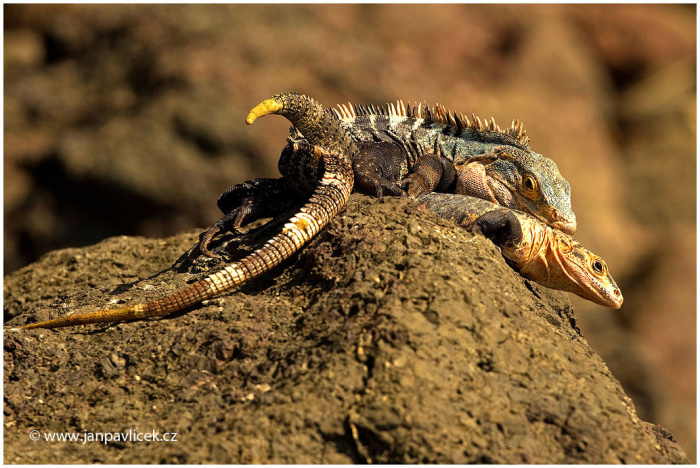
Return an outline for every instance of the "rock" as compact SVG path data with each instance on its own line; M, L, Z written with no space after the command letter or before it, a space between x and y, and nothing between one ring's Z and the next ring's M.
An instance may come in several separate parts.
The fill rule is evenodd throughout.
M196 233L186 233L162 240L117 237L86 248L51 253L6 278L5 294L16 316L5 328L5 463L24 463L232 463L688 463L688 458L667 430L639 419L630 398L580 333L567 295L524 280L506 265L497 249L483 238L464 231L403 199L374 199L354 194L347 209L300 253L254 283L208 304L161 320L54 330L9 331L8 327L36 319L149 300L205 274L219 262L199 262L196 267L172 270L169 265L196 240ZM108 433L158 433L178 441L145 444L133 442L26 442L31 430L43 432ZM128 274L138 274L143 280L122 284Z

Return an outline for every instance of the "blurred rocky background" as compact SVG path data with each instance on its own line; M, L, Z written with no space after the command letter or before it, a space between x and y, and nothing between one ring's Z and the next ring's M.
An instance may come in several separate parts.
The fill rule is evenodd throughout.
M195 227L205 227L220 216L214 201L226 187L251 178L277 176L276 164L289 125L281 118L262 119L251 128L242 122L250 107L281 91L303 91L328 106L347 101L378 104L397 100L438 102L458 111L496 119L503 127L514 117L523 120L535 151L553 158L572 186L574 210L580 223L576 238L607 261L626 300L621 311L611 311L575 298L576 313L585 337L602 356L634 400L641 418L670 428L691 459L695 459L696 362L696 5L330 5L92 6L6 5L4 41L4 269L5 275L57 248L87 245L116 234L160 237Z

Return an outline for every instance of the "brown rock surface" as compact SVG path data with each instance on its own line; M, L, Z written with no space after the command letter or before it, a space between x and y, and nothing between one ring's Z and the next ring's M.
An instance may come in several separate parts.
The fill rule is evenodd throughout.
M355 194L347 209L299 255L254 283L186 314L155 321L47 330L15 331L8 328L27 319L25 314L5 325L5 463L340 463L347 462L416 463L665 463L689 461L668 431L638 418L632 402L600 358L580 335L567 294L545 289L522 279L506 265L497 249L486 240L399 199L378 200ZM41 319L71 310L79 313L119 302L145 301L162 291L180 287L209 267L201 265L177 274L167 267L196 237L192 232L162 240L116 237L87 248L57 251L7 277L5 295L10 308L16 305ZM42 432L107 433L177 433L177 442L52 442L27 440L33 429ZM146 270L156 274L138 282L130 275Z
M275 165L288 127L282 119L263 119L250 129L242 123L247 111L259 101L281 91L305 91L327 105L343 102L381 103L398 99L439 102L459 111L490 117L505 125L515 116L524 121L535 150L554 159L571 185L580 241L607 260L627 300L621 311L607 311L573 297L580 326L635 402L641 417L669 428L695 460L696 300L696 208L695 108L696 9L694 5L271 5L197 6L9 5L5 7L4 155L5 273L11 272L58 248L88 245L114 235L141 235L159 238L208 225L219 216L214 201L225 187L251 178L276 175ZM52 299L85 289L83 283L66 284L59 275ZM114 285L148 276L152 270L130 269L121 277L105 276ZM5 319L26 310L18 293L5 309Z

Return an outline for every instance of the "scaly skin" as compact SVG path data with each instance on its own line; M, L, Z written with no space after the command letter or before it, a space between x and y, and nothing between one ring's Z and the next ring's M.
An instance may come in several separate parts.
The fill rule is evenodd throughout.
M295 142L292 155L297 155L302 168L324 168L311 197L283 227L280 232L267 241L263 246L242 259L210 275L186 288L177 291L163 298L144 304L138 304L111 310L102 310L82 315L75 315L23 326L22 329L52 328L99 323L108 323L159 317L173 313L228 292L272 269L296 252L322 229L346 205L353 186L353 174L346 152L341 153L302 141ZM297 122L292 112L285 113L284 104L294 111L293 103L284 103L276 107L271 106L269 99L252 110L246 121L250 124L258 117L271 113L279 113L289 118L295 125L304 126L305 122ZM343 147L337 143L340 139L333 137L332 142L336 149L352 150L353 144ZM323 135L312 136L311 140L322 143L326 142ZM317 117L323 119L323 112Z
M444 159L463 166L456 186L461 193L475 192L468 181L475 178L465 167L473 168L472 164L490 164L493 172L475 176L491 192L480 195L508 206L526 209L553 225L571 231L575 226L575 219L570 211L568 185L551 161L531 152L521 124L514 122L505 133L492 121L483 126L479 119L449 114L443 107L437 106L431 111L427 109L389 106L386 111L374 113L375 108L356 106L353 112L341 107L341 112L328 110L309 97L294 92L274 96L253 108L245 121L250 124L263 115L281 114L291 121L303 138L292 137L280 160L280 170L286 178L282 185L269 180L244 187L242 199L246 204L243 208L232 207L226 216L207 231L190 253L197 248L207 254L207 242L224 230L239 227L246 218L258 216L261 198L254 193L257 187L280 189L287 185L298 192L313 191L311 198L287 224L262 247L240 260L190 286L158 300L117 309L61 318L30 325L22 328L52 328L82 324L111 322L158 317L172 313L227 292L270 270L297 251L326 225L346 205L354 180L350 163L356 163L362 155L374 166L372 149L379 148L388 155L391 164L398 163L395 175L403 176L405 169L417 161L422 163L421 183L428 181L432 188L446 185ZM358 135L367 130L361 126L369 122L369 135L377 134L376 124L384 118L387 124L378 145ZM389 144L410 127L410 131L400 143L405 153L401 162ZM543 275L536 268L537 262L528 259L520 269L526 274ZM551 208L546 205L550 200L542 195L547 187L555 187L553 200L560 205ZM424 145L431 145L443 156L452 155L442 159L424 150ZM534 193L525 195L535 204L521 203L523 188ZM546 167L543 178L537 178L537 171ZM379 176L389 166L377 167ZM504 196L499 189L511 190L511 194ZM234 190L231 199L236 200L240 191ZM221 208L231 201L219 199ZM513 251L513 261L519 257L517 251ZM350 115L359 110L362 117ZM391 187L391 181L383 187ZM556 281L548 281L556 287Z
M342 126L360 147L378 145L379 149L367 155L360 154L361 162L353 161L356 181L378 196L387 191L397 194L391 183L401 181L401 185L408 185L408 196L439 191L469 195L488 200L508 208L524 211L557 229L573 235L576 228L576 218L571 208L570 187L552 160L532 151L521 122L514 120L509 128L501 129L493 119L483 122L476 116L469 117L452 112L439 104L430 109L427 105L410 106L400 101L383 107L350 104L333 109ZM454 165L454 170L445 171L445 160ZM400 152L392 154L390 147L400 148ZM378 166L379 170L372 168L363 170L365 165Z
M313 144L338 151L352 164L356 184L376 196L390 195L415 197L435 191L471 195L514 209L524 211L557 229L573 235L576 228L576 219L570 205L570 187L553 161L531 151L522 123L514 120L509 128L502 130L493 119L483 122L477 117L453 113L438 104L431 109L421 104L413 107L400 101L385 107L354 105L342 105L330 111L311 98L298 93L283 93L268 99L252 110L246 121L251 124L259 115L277 113L284 115L296 124L290 131L289 141L307 140ZM230 187L220 197L217 203L224 216L203 233L186 257L193 262L199 254L216 257L207 247L212 239L224 232L236 232L240 227L257 219L283 212L288 198L280 193L304 193L312 186L307 177L299 177L299 165L294 159L284 158L284 152L278 166L283 177L278 179L258 179Z
M534 153L515 148L498 148L493 155L495 159L491 162L483 163L479 161L467 163L460 169L455 193L474 196L500 205L512 209L525 212L545 223L568 234L573 234L576 229L576 219L570 207L570 188L568 182L561 178L556 165L552 160L539 156L533 158Z
M225 232L237 233L240 227L257 219L276 216L288 210L291 203L301 196L309 195L316 188L323 167L317 162L299 159L294 151L290 151L290 147L296 144L307 143L324 148L335 153L350 165L360 150L341 126L332 111L322 106L313 98L297 93L286 93L276 95L264 101L251 110L246 119L246 123L250 125L259 117L271 114L278 114L287 118L293 125L288 138L288 144L283 150L278 165L282 178L274 179L255 179L230 187L218 198L217 205L225 215L202 233L198 242L188 251L186 256L189 261L194 261L199 254L214 258L219 256L209 250L208 245L215 237Z
M550 288L571 292L597 304L616 309L620 308L623 302L623 297L603 260L583 247L572 237L543 223L528 214L507 209L484 200L461 195L443 194L432 194L418 198L418 202L442 217L455 221L458 225L485 235L501 248L501 252L515 270L525 277Z

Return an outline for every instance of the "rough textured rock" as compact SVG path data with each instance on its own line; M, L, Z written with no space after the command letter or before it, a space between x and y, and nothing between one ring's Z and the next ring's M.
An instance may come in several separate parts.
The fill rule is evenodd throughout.
M568 296L525 281L506 265L496 248L485 239L466 232L400 198L378 200L354 194L347 210L295 257L255 283L185 313L161 320L54 330L5 331L5 463L317 463L372 462L455 463L478 462L523 463L658 463L689 462L668 431L638 418L634 406L608 368L580 334ZM216 261L176 272L169 266L197 238L194 232L161 240L117 237L86 248L56 251L5 278L5 311L16 316L9 325L74 311L78 313L109 304L148 300L216 267ZM30 432L177 432L177 442L54 443L27 439Z

